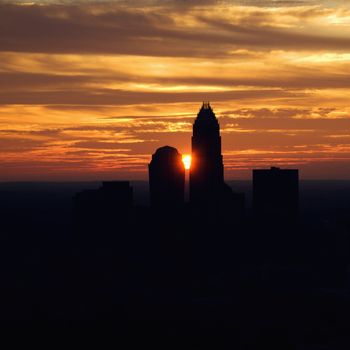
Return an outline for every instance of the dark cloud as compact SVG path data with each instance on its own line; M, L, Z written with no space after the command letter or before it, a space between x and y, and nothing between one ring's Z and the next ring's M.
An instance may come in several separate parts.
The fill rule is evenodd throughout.
M147 6L161 6L179 7L188 7L208 5L231 4L235 5L246 6L271 7L286 6L314 5L325 4L330 4L328 0L135 0L130 3L130 0L33 0L29 2L31 3L43 5L52 4L70 5L69 4L113 4L117 3L120 4L127 4L132 7ZM3 0L3 2L8 4L15 3L19 4L22 3L27 4L28 0ZM346 3L347 0L332 0L332 4L339 4Z
M61 134L62 130L58 129L54 128L56 129L52 129L32 130L24 130L8 129L4 129L0 130L0 134L11 135L28 135L35 136L54 137L58 136Z
M226 87L241 86L271 88L298 89L321 89L328 88L332 89L343 88L350 88L350 80L347 73L336 72L330 73L315 69L312 70L301 67L297 69L293 67L288 67L291 69L286 68L286 72L278 72L275 77L258 77L260 76L252 77L248 76L239 78L229 77L214 77L181 77L159 78L157 82L165 84L183 84L197 86L195 85L209 86L213 85ZM151 78L148 82L152 82Z
M305 123L303 124L312 123L317 119L323 128L325 123L329 129L332 123L341 123L345 126L348 123L350 115L345 114L338 118L333 117L331 112L343 112L338 110L335 108L297 108L287 107L285 108L277 108L273 109L269 108L245 108L222 112L221 115L227 118L232 118L236 121L239 119L249 122L251 120L255 120L261 123L261 119L264 119L263 125L278 125L278 123L287 124L286 118L294 118L289 122L296 124ZM265 120L267 119L274 119L272 120Z
M236 4L248 6L267 7L282 7L289 6L287 7L293 6L318 5L323 3L327 3L327 1L317 0L233 0L232 2ZM337 0L333 1L337 3Z
M114 155L115 153L116 152L124 152L127 150L122 148L121 147L121 143L117 142L95 141L80 141L73 144L72 147L90 149L101 150L114 150Z
M43 141L17 137L0 137L0 148L2 153L22 152L26 152L42 148L46 146L46 142Z
M111 76L94 74L84 74L69 75L8 72L0 73L0 101L3 95L2 103L6 103L6 97L11 104L11 91L15 92L17 97L19 91L23 91L22 97L23 101L35 100L39 103L35 98L35 94L42 95L48 95L50 101L56 95L58 99L62 91L69 91L69 94L80 95L74 104L79 104L84 95L89 95L89 99L95 92L100 95L101 100L108 95L117 97L119 92L108 89L103 90L91 87L91 84L95 84L136 83L140 83L140 77L126 74L111 74ZM229 78L223 77L170 77L166 78L146 77L142 78L142 84L159 84L163 86L185 85L194 87L198 86L220 86L228 89L237 86L257 87L266 89L273 88L279 88L287 90L304 89L339 89L350 88L350 80L347 73L334 72L334 74L311 71L311 72L301 68L291 76L290 72L284 75L283 72L274 78L256 77ZM56 101L46 103L61 103ZM91 101L96 100L92 97ZM48 101L44 99L41 101Z
M239 48L258 48L262 50L282 49L335 50L350 50L350 39L341 35L336 36L325 33L321 34L276 27L272 25L260 25L264 16L272 16L262 13L254 14L244 17L244 21L233 22L223 18L217 18L198 12L191 13L192 20L197 22L197 26L187 27L182 25L175 21L174 14L181 16L176 9L171 10L161 7L154 11L115 4L114 6L110 5L103 11L103 5L77 5L20 6L12 5L0 5L0 49L4 51L62 53L95 53L161 56L212 57L214 52L217 57L228 56L229 51ZM101 6L102 10L98 11L93 7Z
M101 76L87 75L77 74L73 75L65 74L56 74L34 73L12 72L0 72L0 90L5 91L15 91L17 92L23 90L29 91L32 89L56 90L54 91L70 88L83 88L84 84L101 82ZM122 81L126 81L132 78L125 75L119 75L115 74L113 78L113 82Z
M179 92L173 93L124 91L126 90L99 89L83 91L79 90L51 91L36 91L38 92L27 91L20 94L16 93L0 91L0 104L20 104L39 105L45 102L45 104L58 104L99 105L112 105L117 106L135 104L150 104L196 102L203 101L203 95L207 100L216 101L224 101L236 99L242 100L249 99L284 98L301 98L306 95L302 92L294 92L270 90L239 90L219 92Z

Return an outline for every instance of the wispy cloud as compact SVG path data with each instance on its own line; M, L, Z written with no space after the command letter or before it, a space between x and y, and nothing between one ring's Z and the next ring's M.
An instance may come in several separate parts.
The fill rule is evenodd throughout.
M202 100L210 100L220 121L227 177L248 177L251 168L274 165L300 167L303 177L347 177L350 163L350 110L348 99L350 88L348 73L350 69L350 7L347 1L252 1L177 0L97 1L18 1L1 2L0 8L0 179L73 178L95 176L145 178L149 159L156 148L166 144L174 145L183 153L190 152L191 126Z

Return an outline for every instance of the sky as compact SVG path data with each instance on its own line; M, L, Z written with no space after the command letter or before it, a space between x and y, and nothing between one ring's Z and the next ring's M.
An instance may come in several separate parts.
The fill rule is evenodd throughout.
M0 5L0 181L55 181L62 180L147 179L147 166L156 148L166 145L174 146L183 154L190 154L192 125L203 101L209 101L220 122L226 179L251 179L251 169L268 167L299 168L301 179L350 179L350 1L276 0L216 1L212 0L58 1L1 1Z

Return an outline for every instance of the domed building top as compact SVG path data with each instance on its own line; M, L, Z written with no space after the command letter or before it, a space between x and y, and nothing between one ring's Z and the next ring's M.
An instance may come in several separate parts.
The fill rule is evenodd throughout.
M169 146L165 146L158 148L154 154L153 153L151 161L149 166L153 166L153 164L162 164L162 165L167 167L172 168L176 167L182 170L184 166L182 160L182 156L178 151L176 148Z
M183 204L184 200L185 169L181 155L176 148L168 146L157 148L156 152L152 155L152 159L149 165L149 173L150 195L151 203L152 207L164 208L165 209L171 206L179 206Z
M166 145L161 147L156 150L155 154L168 154L172 153L177 154L179 153L177 149L173 147L169 146Z
M181 159L181 156L177 149L173 147L169 146L164 146L159 148L158 148L154 154L152 156L152 160L161 159L177 158L180 157Z

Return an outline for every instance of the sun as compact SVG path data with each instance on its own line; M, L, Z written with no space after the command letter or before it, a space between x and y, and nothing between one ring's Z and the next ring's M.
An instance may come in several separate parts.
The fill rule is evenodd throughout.
M191 166L191 155L183 155L182 158L183 163L186 170L189 170Z

